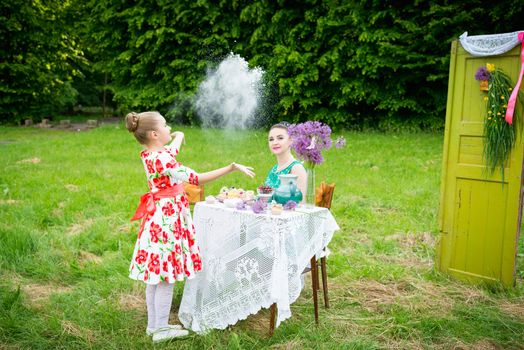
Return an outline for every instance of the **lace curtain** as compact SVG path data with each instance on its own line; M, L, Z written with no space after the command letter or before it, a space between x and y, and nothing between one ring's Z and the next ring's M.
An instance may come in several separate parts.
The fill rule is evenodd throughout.
M502 54L510 50L519 44L518 35L519 31L515 31L517 32L488 35L468 36L468 32L464 32L459 38L462 47L469 53L474 56L489 56Z

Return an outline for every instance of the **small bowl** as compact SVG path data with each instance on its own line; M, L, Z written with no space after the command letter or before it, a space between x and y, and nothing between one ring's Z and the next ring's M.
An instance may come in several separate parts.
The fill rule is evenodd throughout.
M223 202L226 207L231 208L236 208L236 206L243 201L239 198L227 198L226 200L225 198Z
M272 198L273 194L274 193L264 194L261 193L257 195L256 198L259 199L259 198L265 201L269 201Z
M216 197L210 195L205 198L205 200L207 204L213 204L217 203L217 201Z
M274 191L272 191L268 193L261 192L258 188L257 190L257 194L260 195L273 195Z

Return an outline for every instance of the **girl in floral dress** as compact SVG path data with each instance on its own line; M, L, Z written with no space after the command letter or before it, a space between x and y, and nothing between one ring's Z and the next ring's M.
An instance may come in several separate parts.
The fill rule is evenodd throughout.
M142 219L130 267L129 277L146 283L146 300L148 315L148 322L146 333L153 336L153 341L160 341L189 334L178 325L168 325L174 282L193 278L195 274L203 268L198 247L195 243L195 233L187 197L183 189L184 182L196 185L207 183L236 170L240 171L249 176L254 177L253 169L236 163L208 172L199 174L175 160L184 136L182 132L175 132L171 135L170 129L165 120L158 112L147 112L139 113L131 112L126 117L126 127L145 148L140 154L144 167L150 191L141 197L139 206L132 220Z

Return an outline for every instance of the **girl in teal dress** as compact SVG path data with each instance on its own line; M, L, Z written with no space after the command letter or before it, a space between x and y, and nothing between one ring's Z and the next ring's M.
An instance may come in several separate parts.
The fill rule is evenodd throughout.
M270 151L276 156L277 164L269 171L264 184L275 189L280 186L280 182L279 175L284 174L293 174L298 176L297 181L297 185L303 195L303 198L306 198L307 179L307 173L302 163L294 158L291 152L291 148L292 140L288 133L288 123L282 122L272 126L269 131L268 140L268 144Z

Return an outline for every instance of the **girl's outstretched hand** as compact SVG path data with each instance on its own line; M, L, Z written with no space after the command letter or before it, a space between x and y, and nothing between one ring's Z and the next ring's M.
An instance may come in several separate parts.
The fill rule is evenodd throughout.
M245 166L237 163L233 163L231 164L234 170L237 170L243 173L252 178L256 175L255 174L253 171L253 167L251 167Z
M171 134L172 139L171 144L171 146L179 150L182 143L182 141L185 145L185 140L184 133L180 131L176 131L172 133Z
M178 137L179 139L180 137L180 140L184 139L184 133L180 131L176 131L172 133L171 132L171 136L173 140Z

